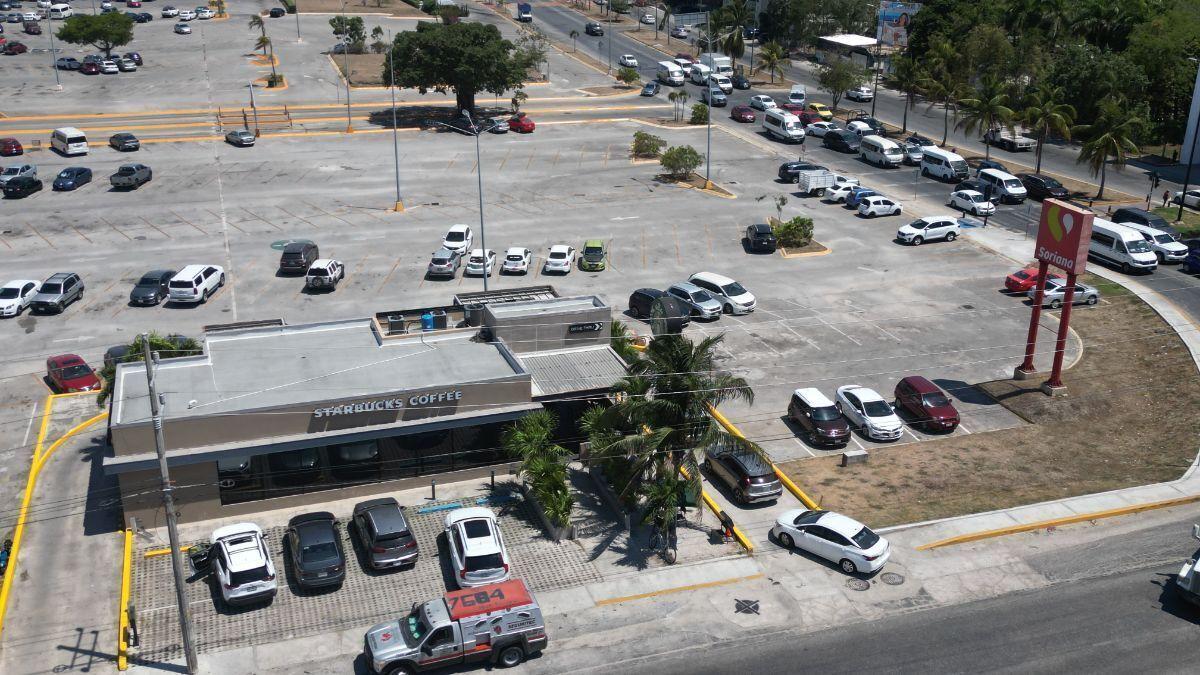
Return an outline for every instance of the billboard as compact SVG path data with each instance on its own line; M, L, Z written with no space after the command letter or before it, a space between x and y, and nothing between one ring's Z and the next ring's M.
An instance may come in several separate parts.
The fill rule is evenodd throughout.
M921 3L880 1L878 15L877 38L882 45L891 45L903 47L908 46L908 39L907 32L914 16L921 8Z
M1035 258L1070 274L1082 274L1085 270L1094 215L1090 210L1053 199L1048 198L1043 201L1039 227L1035 248Z

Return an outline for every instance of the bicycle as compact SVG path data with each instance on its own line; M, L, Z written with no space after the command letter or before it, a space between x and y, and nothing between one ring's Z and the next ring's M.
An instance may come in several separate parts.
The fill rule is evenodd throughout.
M667 564L675 564L677 557L677 542L676 527L673 521L667 529L665 536L662 529L657 523L650 534L649 545L649 549L658 552Z

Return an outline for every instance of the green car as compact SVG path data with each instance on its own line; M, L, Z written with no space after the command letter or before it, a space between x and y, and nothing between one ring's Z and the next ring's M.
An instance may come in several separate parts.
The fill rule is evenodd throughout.
M580 266L581 270L594 271L603 271L606 267L606 253L603 241L599 239L592 239L585 242L581 257Z

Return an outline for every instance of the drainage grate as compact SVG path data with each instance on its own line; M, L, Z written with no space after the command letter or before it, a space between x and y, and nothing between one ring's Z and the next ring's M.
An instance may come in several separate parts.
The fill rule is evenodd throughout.
M846 585L850 590L859 591L865 591L870 589L870 582L863 579L852 578L846 580Z
M974 310L976 306L969 304L964 304L960 306L962 307L960 308L967 310Z
M902 585L905 581L905 576L896 573L888 572L880 575L880 580L885 584L895 586Z

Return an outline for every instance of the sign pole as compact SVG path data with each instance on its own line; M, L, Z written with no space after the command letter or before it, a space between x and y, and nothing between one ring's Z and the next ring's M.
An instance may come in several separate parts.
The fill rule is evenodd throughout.
M1042 389L1048 394L1053 395L1056 390L1061 390L1064 386L1061 379L1061 374L1067 336L1075 291L1077 275L1071 272L1067 277L1067 284L1063 307L1059 325L1051 374L1050 379L1043 384Z
M1039 275L1036 287L1034 300L1025 348L1025 355L1022 364L1014 371L1014 379L1026 379L1035 372L1034 361L1036 346L1037 333L1039 326L1041 310L1043 306L1045 285L1048 274L1049 263L1043 261L1039 263Z

